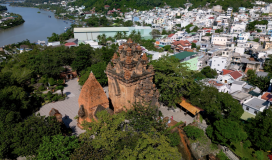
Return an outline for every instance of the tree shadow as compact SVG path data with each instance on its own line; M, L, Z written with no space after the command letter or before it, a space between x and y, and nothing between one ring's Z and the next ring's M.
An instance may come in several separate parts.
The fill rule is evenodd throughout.
M69 127L69 125L72 121L72 119L68 116L64 117L63 116L62 120L64 124L65 124L68 129Z

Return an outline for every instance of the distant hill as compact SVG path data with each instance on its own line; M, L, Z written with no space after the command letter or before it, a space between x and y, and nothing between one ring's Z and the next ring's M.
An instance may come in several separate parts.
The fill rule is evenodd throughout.
M155 7L161 7L167 5L171 6L173 8L179 7L183 7L184 9L184 4L189 2L193 4L192 8L204 7L207 5L206 4L210 3L209 7L211 8L212 6L217 5L221 5L225 11L228 7L233 7L234 11L238 11L239 6L240 7L250 7L254 6L252 5L250 0L188 0L190 1L184 0L78 0L75 2L70 3L71 5L78 6L84 5L86 8L86 10L91 10L94 6L96 11L107 11L104 8L105 5L110 5L109 9L113 9L113 8L117 9L120 8L122 12L127 11L128 8L142 10L146 10L151 9Z

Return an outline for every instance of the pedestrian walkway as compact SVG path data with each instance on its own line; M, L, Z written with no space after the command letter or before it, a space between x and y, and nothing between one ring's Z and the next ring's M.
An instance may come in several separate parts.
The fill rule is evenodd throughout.
M179 112L175 112L178 110L171 110L171 109L169 110L167 106L161 106L159 109L162 113L164 117L169 117L170 119L172 115L173 117L173 119L178 122L182 121L185 122L186 122L186 124L192 123L194 121L194 117L190 116L189 114L185 115L184 113L186 112L183 111L178 109Z
M49 116L49 113L52 108L54 108L58 110L62 115L63 117L63 121L65 125L71 127L73 131L73 135L78 135L85 132L85 130L81 130L78 126L77 128L77 121L73 118L77 116L79 107L78 104L78 99L80 92L80 85L78 85L77 79L71 79L73 80L69 80L66 84L67 85L64 89L63 93L67 95L67 99L66 99L63 101L58 101L54 103L49 103L41 107L39 111L37 113L39 112L41 116ZM61 93L61 91L58 91L54 93ZM68 118L64 118L64 117L66 114Z

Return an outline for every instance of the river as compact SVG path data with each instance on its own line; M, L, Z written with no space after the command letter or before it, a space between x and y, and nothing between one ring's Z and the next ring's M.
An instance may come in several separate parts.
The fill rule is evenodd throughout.
M6 45L19 42L27 39L31 42L36 42L39 40L43 40L47 41L47 37L51 36L53 32L59 34L64 32L64 28L66 27L70 27L70 23L66 24L63 20L57 19L54 17L54 13L47 11L39 10L38 8L18 7L9 6L8 4L0 4L7 6L8 12L16 13L21 15L25 21L26 22L18 26L4 30L0 30L0 48L4 45ZM51 15L51 18L47 17ZM37 13L39 11L42 13Z

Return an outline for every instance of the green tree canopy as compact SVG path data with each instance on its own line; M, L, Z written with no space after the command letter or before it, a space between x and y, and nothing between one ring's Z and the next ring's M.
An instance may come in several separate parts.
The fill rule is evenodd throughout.
M262 112L259 112L254 119L249 120L249 121L245 128L248 134L249 138L252 143L252 145L256 147L257 149L261 149L265 151L270 151L272 148L272 144L270 143L272 140L272 133L271 135L272 129L272 111L271 109L267 109Z
M247 138L247 134L243 129L237 122L229 120L230 119L225 119L221 120L215 121L213 125L208 126L207 130L206 131L207 135L211 138L213 142L218 143L225 145L229 144L232 142L241 142L246 140Z
M42 137L45 136L50 136L58 134L61 134L61 124L57 121L55 117L48 117L36 115L31 115L33 116L28 117L25 121L18 123L14 129L13 127L13 134L12 143L11 147L13 148L13 154L15 154L18 156L28 156L37 155L38 148L42 141Z
M204 77L210 78L214 78L218 75L217 74L216 70L210 68L210 66L205 66L207 67L204 67L201 71L202 74L206 76Z
M164 56L157 60L151 61L151 63L154 67L155 73L155 83L160 92L160 101L164 102L165 103L169 106L175 106L176 104L181 102L181 98L183 94L185 92L184 88L192 82L191 76L190 72L185 63L180 63L178 59L172 56Z
M70 136L63 136L59 134L58 135L48 136L46 136L42 137L42 142L39 147L37 152L38 152L37 158L36 156L35 159L39 160L41 159L46 160L59 159L68 160L71 153L73 153L74 149L78 147L79 145L79 143L77 137L73 136L69 137Z

